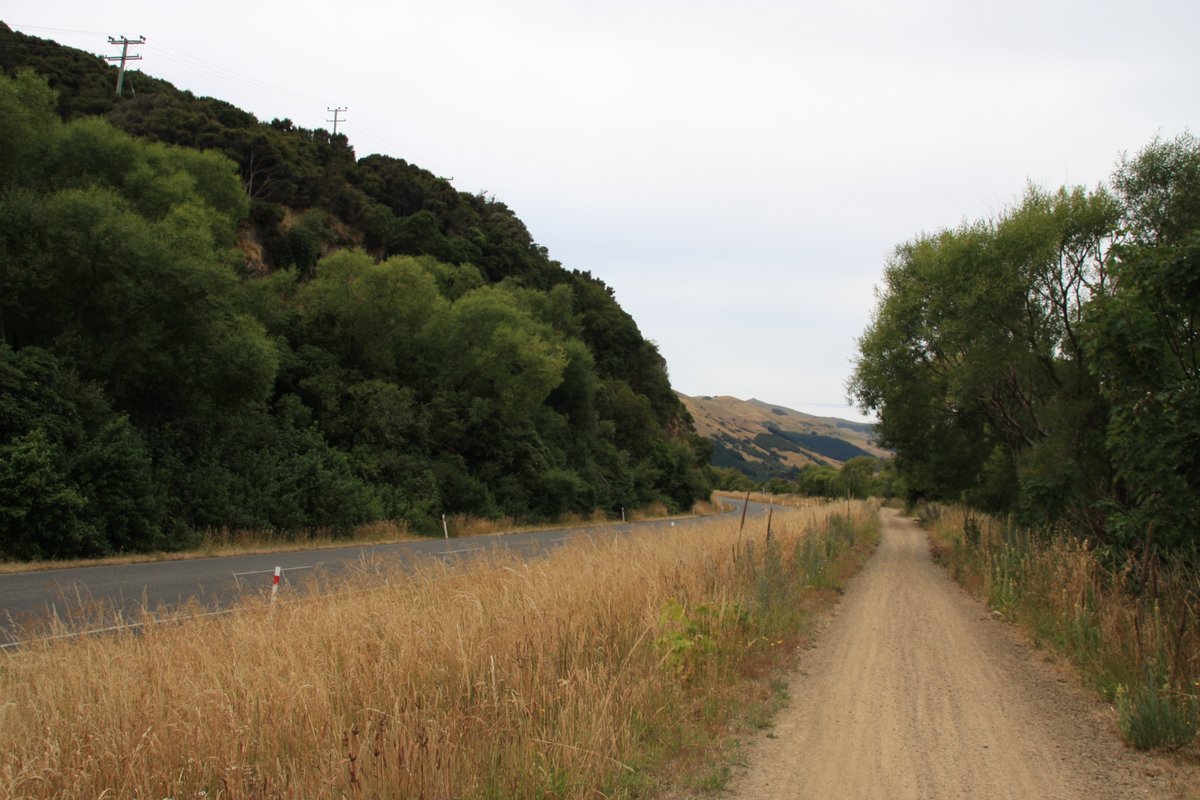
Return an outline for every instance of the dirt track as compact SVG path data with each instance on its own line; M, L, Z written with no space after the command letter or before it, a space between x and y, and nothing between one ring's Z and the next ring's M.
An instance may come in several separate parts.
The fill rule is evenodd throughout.
M1012 631L966 595L930 559L925 535L911 522L885 508L881 520L883 539L879 551L853 584L790 686L790 706L778 715L773 730L749 749L747 770L733 779L732 795L745 800L851 798L872 798L937 800L941 798L1084 798L1096 800L1169 796L1145 758L1122 746L1102 705L1017 641Z

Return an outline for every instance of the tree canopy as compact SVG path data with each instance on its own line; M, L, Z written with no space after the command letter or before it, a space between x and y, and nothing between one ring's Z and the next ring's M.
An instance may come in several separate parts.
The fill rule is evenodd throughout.
M1200 239L1200 143L1186 134L1172 141L1157 140L1118 165L1110 188L1064 188L1050 192L1031 186L1019 202L995 219L919 237L898 247L887 267L874 318L862 337L849 391L862 408L879 413L881 440L897 452L897 467L912 496L963 499L988 509L1015 513L1028 523L1066 523L1106 544L1127 547L1175 547L1192 543L1200 480L1195 453L1200 442L1197 318L1200 307L1197 256Z
M265 125L219 101L192 98L158 81L134 100L62 100L73 74L107 66L69 57L56 61L55 88L32 70L10 69L14 50L1 47L10 76L0 80L0 555L23 558L72 556L182 545L203 528L347 529L360 522L390 517L428 528L441 512L536 517L664 502L678 509L706 494L705 450L669 383L662 358L600 281L552 262L508 208L489 198L457 192L446 182L399 160L375 156L356 162L346 139L276 121Z

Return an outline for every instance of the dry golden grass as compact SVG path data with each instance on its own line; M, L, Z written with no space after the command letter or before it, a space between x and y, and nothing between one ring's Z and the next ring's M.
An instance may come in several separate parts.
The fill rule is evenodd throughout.
M762 547L762 531L738 533L736 519L602 542L578 541L531 563L503 557L459 570L430 564L408 573L365 562L356 576L273 606L250 602L231 614L148 626L141 631L30 646L0 659L0 796L11 798L86 798L564 797L630 796L646 786L649 764L679 755L660 741L707 723L694 717L697 704L714 685L730 682L778 644L780 628L796 626L802 598L824 592L829 570L813 573L814 565L834 567L873 524L874 509L858 504L855 525L834 521L832 534L816 538L838 506L776 513L771 548ZM678 604L683 619L663 613Z
M1069 658L1087 682L1124 709L1122 721L1150 712L1161 717L1148 723L1161 728L1170 723L1172 716L1200 706L1200 576L1183 561L1105 563L1086 542L1064 535L1039 536L1009 527L999 520L951 507L940 507L928 519L934 553L960 582L986 598L991 606L1028 630L1036 643L1049 645ZM1147 707L1139 708L1122 699L1144 689L1138 701ZM1141 747L1143 739L1127 728L1126 735ZM1193 756L1200 756L1193 742Z
M789 494L772 494L760 492L749 492L749 500L752 502L771 505L779 507L798 508L811 508L821 506L829 502L820 498ZM715 497L721 499L735 500L740 502L748 497L746 492L722 492L715 493Z
M466 537L554 529L566 529L614 524L622 521L606 510L597 510L589 514L568 514L557 517L547 522L535 524L523 523L513 517L482 518L465 515L453 515L447 518L447 531L451 537ZM626 521L641 521L671 517L669 509L662 502L627 511ZM710 503L701 501L693 505L692 515L703 516L719 513L723 510Z

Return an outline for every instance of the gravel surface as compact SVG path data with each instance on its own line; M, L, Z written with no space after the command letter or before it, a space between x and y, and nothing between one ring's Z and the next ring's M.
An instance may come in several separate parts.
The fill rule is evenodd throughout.
M926 536L913 522L886 508L881 516L882 540L879 551L851 586L790 684L790 705L777 716L773 729L749 746L745 768L733 777L729 795L747 800L827 798L872 798L937 800L941 798L1041 798L1098 800L1179 796L1155 760L1125 747L1116 735L1112 711L1067 674L1047 663L1044 656L1021 642L1015 631L962 591L930 558Z

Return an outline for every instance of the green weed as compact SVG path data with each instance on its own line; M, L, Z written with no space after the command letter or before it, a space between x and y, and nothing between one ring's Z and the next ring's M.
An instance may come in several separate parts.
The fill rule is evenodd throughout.
M1157 660L1147 665L1139 679L1130 689L1120 685L1117 691L1118 725L1124 737L1137 749L1176 748L1189 744L1195 739L1200 719L1200 703L1194 694L1182 692L1172 687L1168 675Z

